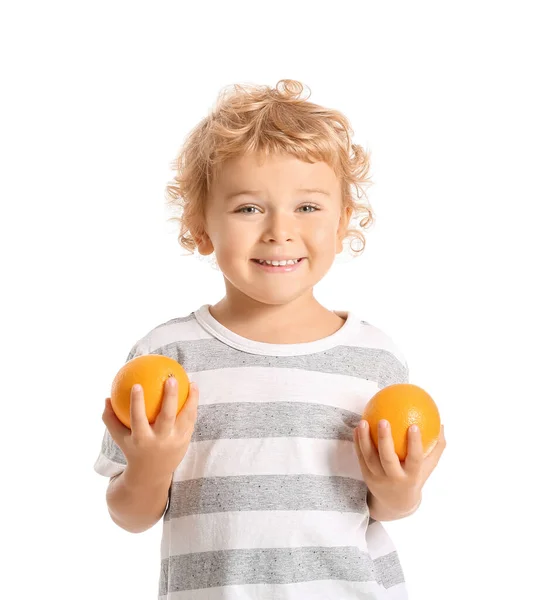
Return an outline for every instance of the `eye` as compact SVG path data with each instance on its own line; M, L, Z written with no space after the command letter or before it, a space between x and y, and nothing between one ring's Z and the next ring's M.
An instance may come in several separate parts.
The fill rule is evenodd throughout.
M241 207L235 211L236 213L245 214L255 214L255 212L252 212L258 210L255 206L250 205L248 206Z
M301 212L309 213L311 212L315 212L319 210L320 210L318 206L310 204L307 204L300 207ZM301 210L303 209L311 209L309 210Z

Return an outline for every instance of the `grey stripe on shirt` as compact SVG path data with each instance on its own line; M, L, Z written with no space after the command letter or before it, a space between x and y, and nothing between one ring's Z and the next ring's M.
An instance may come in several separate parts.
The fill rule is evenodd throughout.
M331 476L297 475L262 475L215 477L174 482L171 489L170 502L164 517L165 521L189 515L233 511L316 511L356 512L364 514L366 510L367 487L363 481L345 477Z
M216 339L177 341L159 348L150 350L152 354L162 354L170 357L182 364L187 372L199 372L216 369L255 367L298 369L360 378L377 382L379 388L395 383L407 381L408 375L407 368L391 353L383 349L359 347L341 346L313 354L297 356L272 356L249 354L231 347Z
M300 582L323 580L368 581L376 581L385 587L390 587L403 581L403 575L396 551L375 561L367 553L354 547L302 547L296 548L241 549L187 554L175 556L162 560L159 595L186 590L199 589L230 585L267 584L290 584ZM168 580L168 569L169 565L172 575L171 583ZM387 575L387 580L383 580L383 575Z
M276 401L272 402L225 403L200 406L198 410L198 417L192 441L196 442L220 439L248 439L274 437L299 437L353 441L353 430L356 426L360 416L344 409L312 403Z

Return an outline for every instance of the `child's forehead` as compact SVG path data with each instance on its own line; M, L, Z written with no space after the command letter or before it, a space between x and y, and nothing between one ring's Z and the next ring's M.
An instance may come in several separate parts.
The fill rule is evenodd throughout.
M325 161L308 162L289 154L274 154L267 156L251 153L231 158L218 165L213 174L213 190L220 190L224 188L257 189L264 184L275 183L283 187L289 187L299 189L320 189L330 193L334 192L339 182L338 178L332 167Z

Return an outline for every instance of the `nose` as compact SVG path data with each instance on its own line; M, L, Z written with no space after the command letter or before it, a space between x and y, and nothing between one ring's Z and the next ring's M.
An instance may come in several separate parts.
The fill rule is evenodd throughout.
M269 214L267 219L265 222L265 230L263 236L263 241L268 242L281 243L293 241L295 234L295 221L294 217L280 211L274 211Z

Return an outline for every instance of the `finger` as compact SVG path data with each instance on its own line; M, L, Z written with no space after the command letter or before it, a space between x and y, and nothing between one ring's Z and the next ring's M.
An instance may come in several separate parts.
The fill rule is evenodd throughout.
M102 419L108 431L116 443L120 446L123 438L130 433L130 430L119 420L112 407L110 398L105 398L105 407L102 415Z
M442 424L439 436L435 445L428 455L424 458L425 481L429 477L432 472L436 467L446 447L446 441L444 435L444 427Z
M424 456L421 433L419 428L417 425L413 425L408 429L407 436L407 442L408 446L407 455L404 464L404 470L408 476L417 477L419 474L422 467Z
M357 427L358 446L363 460L366 467L371 474L375 476L384 475L384 471L376 449L371 439L369 426L366 420L362 420Z
M150 425L146 414L143 389L138 383L132 387L130 394L130 427L133 435L147 435L150 431Z
M175 377L171 376L165 381L163 401L160 411L153 425L153 429L157 435L168 435L172 430L175 424L178 402L178 383Z
M429 453L427 457L429 459L436 465L440 458L446 447L446 442L444 434L444 425L441 425L439 436L435 444L432 449Z
M381 463L385 473L389 477L399 477L404 474L401 466L400 461L396 453L389 423L383 419L378 423L378 451Z
M198 414L199 390L196 383L192 382L189 388L188 398L177 416L175 426L179 434L189 436L190 439L193 433Z
M356 454L360 467L363 478L366 479L372 474L369 469L364 458L360 445L360 428L356 427L353 432L353 438Z

